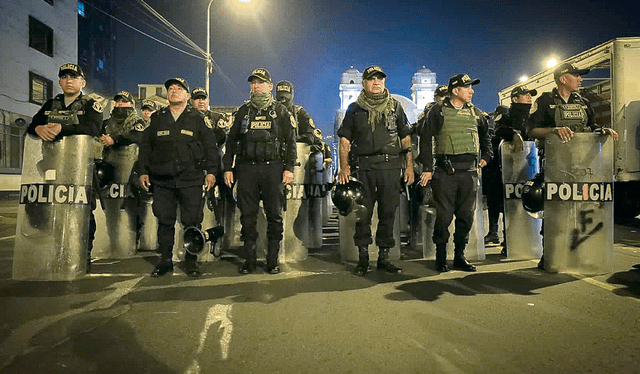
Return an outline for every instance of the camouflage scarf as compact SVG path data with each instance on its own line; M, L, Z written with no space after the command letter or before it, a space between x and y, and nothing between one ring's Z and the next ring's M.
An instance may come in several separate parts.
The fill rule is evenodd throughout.
M259 110L263 110L270 106L274 101L273 97L270 91L265 93L251 93L250 101L252 106Z
M385 116L386 121L391 121L394 117L392 113L394 109L394 101L391 97L387 88L385 88L383 92L379 94L369 94L363 88L357 100L357 104L368 111L368 122L371 127L372 131L375 131L375 124Z

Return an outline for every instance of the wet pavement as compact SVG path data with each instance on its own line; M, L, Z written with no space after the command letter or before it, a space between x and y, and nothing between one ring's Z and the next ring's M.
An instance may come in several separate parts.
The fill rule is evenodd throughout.
M335 226L327 228L323 249L311 251L308 261L282 265L284 272L275 276L262 272L244 276L237 273L238 259L233 253L223 253L221 260L202 264L203 277L195 279L187 277L181 264L169 276L149 278L158 255L148 251L126 260L98 260L93 263L92 274L73 282L23 282L10 279L17 203L0 200L0 309L4 310L0 332L0 373L449 373L585 373L640 372L640 268L634 266L640 263L640 221L631 220L615 225L614 272L593 277L547 273L536 269L536 261L512 261L500 256L500 246L487 247L487 260L476 262L477 273L454 271L440 274L432 270L434 264L407 250L405 260L393 262L404 268L401 276L388 275L374 270L364 278L352 274L353 265L340 262Z

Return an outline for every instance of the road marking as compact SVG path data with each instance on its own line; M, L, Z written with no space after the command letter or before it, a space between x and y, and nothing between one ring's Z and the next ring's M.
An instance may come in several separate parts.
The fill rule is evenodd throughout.
M189 367L185 372L185 374L196 374L200 373L200 366L198 360L198 356L202 353L209 329L215 323L220 322L219 331L222 330L220 341L221 355L223 360L228 359L229 350L229 346L231 339L233 327L230 317L232 306L232 304L216 304L214 307L210 308L203 329L200 334L199 343L198 348L196 352L196 356Z
M115 283L108 288L116 290L104 297L84 306L83 308L74 309L58 314L44 317L30 321L16 328L7 339L5 339L0 347L0 357L2 364L1 370L8 366L18 356L22 354L32 352L35 347L30 346L31 341L38 333L61 320L80 314L102 309L107 309L111 307L125 295L129 293L144 277L137 278Z
M14 235L10 236L0 238L0 241L8 240L11 239L15 239L16 236Z

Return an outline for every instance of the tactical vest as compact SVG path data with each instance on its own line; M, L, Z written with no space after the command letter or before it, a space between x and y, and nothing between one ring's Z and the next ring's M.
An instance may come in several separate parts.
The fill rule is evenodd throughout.
M75 100L68 109L62 110L64 99L63 97L56 97L52 103L51 110L44 113L48 116L47 123L57 123L63 126L68 125L78 125L79 121L78 116L84 114L83 109L88 100L88 99L83 96Z
M396 155L400 153L401 149L400 139L398 135L397 118L396 110L399 103L396 102L391 114L390 113L391 118L387 118L383 117L381 121L384 125L384 127L378 123L373 133L373 139L374 149L379 149L381 154L391 154ZM384 129L387 131L380 131Z
M265 110L256 111L252 106L249 106L247 113L243 119L241 127L240 154L243 159L261 162L282 159L283 152L282 145L279 140L279 128L276 121L277 115L275 108L275 104L273 104Z
M587 107L579 96L576 103L570 104L565 103L560 98L556 97L554 99L556 106L554 112L554 118L556 127L567 127L576 132L591 132L591 128L587 125L588 121L588 116L586 110Z
M107 124L105 128L106 133L114 136L119 135L125 134L134 131L135 124L140 118L136 113L134 109L127 117L124 122L119 122L112 116L107 120Z
M435 135L435 153L440 154L453 155L470 153L475 154L479 153L479 139L477 118L473 107L466 106L460 110L443 105L442 108L444 119L443 125L439 133Z

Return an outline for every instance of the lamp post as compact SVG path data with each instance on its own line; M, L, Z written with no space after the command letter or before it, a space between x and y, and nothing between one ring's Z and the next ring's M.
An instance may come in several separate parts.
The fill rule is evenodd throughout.
M205 88L208 96L209 95L210 83L210 75L212 68L212 61L210 49L210 18L211 6L214 0L210 0L207 9L207 35L206 52L207 56L205 74Z

